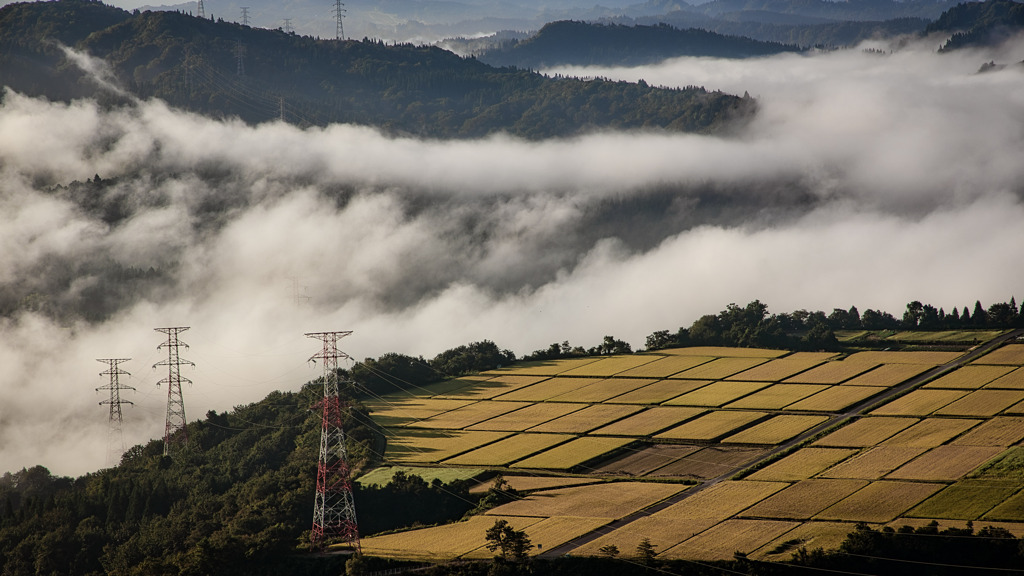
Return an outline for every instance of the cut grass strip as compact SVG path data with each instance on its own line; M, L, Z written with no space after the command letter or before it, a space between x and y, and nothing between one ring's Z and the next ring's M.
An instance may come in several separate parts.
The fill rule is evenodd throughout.
M1024 521L1024 491L1022 491L1010 496L983 516L983 519L988 520Z
M572 435L554 434L536 434L520 433L443 461L447 465L478 466L503 466L571 439Z
M608 425L592 432L592 434L617 436L632 436L636 437L647 436L658 432L704 413L702 408L658 406L650 408L640 413Z
M857 453L857 449L845 448L825 448L805 447L749 475L746 479L764 481L796 481L810 478L820 473L830 467Z
M723 381L713 383L667 401L662 405L680 405L714 407L722 406L770 385L768 383L760 382L741 382Z
M630 444L635 439L629 438L621 438L589 436L576 439L511 465L512 468L529 468L536 469L569 470Z
M633 414L642 408L637 406L610 404L596 404L531 428L530 432L558 432L582 434L590 431Z
M828 420L828 416L814 415L792 415L785 414L772 417L765 421L741 431L722 440L723 443L751 444L764 444L769 445L780 444L815 426Z
M655 438L710 441L726 435L735 430L765 417L769 413L750 411L715 411L656 435Z
M821 512L816 518L824 520L837 520L855 522L865 522L882 523L891 521L944 487L942 484L888 481L883 480L874 482Z

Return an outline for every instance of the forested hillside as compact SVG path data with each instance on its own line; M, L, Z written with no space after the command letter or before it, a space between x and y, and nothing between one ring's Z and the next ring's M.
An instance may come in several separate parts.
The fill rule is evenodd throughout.
M984 2L970 2L960 4L943 13L939 18L927 27L926 33L952 33L951 38L942 46L941 51L949 51L969 47L991 46L1006 40L1024 29L1024 4L1008 0L988 0Z
M0 8L0 77L5 85L26 94L60 100L96 95L119 101L72 64L61 43L104 60L112 71L113 81L135 96L160 98L173 105L215 116L237 116L251 123L282 118L292 123L323 125L340 122L377 126L392 133L440 137L475 137L504 131L528 138L566 136L597 128L642 128L708 132L753 112L751 101L701 88L659 89L622 82L551 79L523 69L497 69L473 59L465 59L435 47L391 45L368 39L360 41L323 40L169 12L129 13L97 3L74 0L54 2L15 4Z

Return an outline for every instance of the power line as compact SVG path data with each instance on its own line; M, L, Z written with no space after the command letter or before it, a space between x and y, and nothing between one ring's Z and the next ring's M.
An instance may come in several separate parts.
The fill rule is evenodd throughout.
M171 456L177 449L188 447L187 423L180 383L185 382L191 385L191 380L181 376L180 371L181 365L190 365L194 367L194 363L180 357L179 352L180 347L188 348L187 344L178 339L179 333L189 329L189 327L155 328L156 331L167 334L167 341L158 346L158 350L167 348L168 358L153 365L155 366L168 366L168 377L159 381L157 385L168 383L168 397L165 423L164 446L164 456Z
M347 11L344 7L346 5L340 1L342 0L335 0L333 9L336 19L336 40L345 40L345 37L343 25L343 20L344 16Z
M120 399L120 390L136 390L132 387L121 385L119 381L119 375L130 375L127 371L121 370L118 365L131 359L116 358L112 359L97 359L97 361L108 365L108 369L100 373L100 376L109 375L109 384L95 389L97 391L110 390L110 399L99 402L101 406L105 404L109 405L109 422L106 465L115 466L120 460L125 450L125 446L122 425L122 415L121 404L133 404L133 402Z

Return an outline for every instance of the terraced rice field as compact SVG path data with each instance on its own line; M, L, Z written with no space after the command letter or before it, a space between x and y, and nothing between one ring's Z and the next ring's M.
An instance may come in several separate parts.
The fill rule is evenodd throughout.
M519 375L550 376L555 376L572 369L591 363L598 361L600 357L585 357L581 358L571 358L537 361L533 362L517 363L510 366L488 371L486 374L499 375L506 375L510 374Z
M722 443L753 444L762 444L769 445L780 444L809 429L828 420L827 416L807 415L778 415L723 439Z
M1011 372L1015 368L1006 366L968 365L953 371L925 385L924 388L973 389L977 389Z
M886 390L882 387L852 386L831 386L818 393L797 402L785 406L785 410L804 411L840 412Z
M834 353L810 352L797 352L785 357L772 360L768 362L729 377L729 379L741 380L778 382L823 363L838 355Z
M521 431L530 428L583 409L585 404L551 403L544 403L530 404L523 407L483 421L466 428L468 430Z
M882 523L891 521L943 488L944 484L937 484L918 482L901 482L884 480L874 482L821 512L816 518L826 520L855 521Z
M828 384L837 384L855 377L877 367L878 363L849 360L842 361L830 361L793 376L783 381L785 383Z
M580 466L598 457L615 451L633 442L632 438L620 438L589 436L576 439L531 457L512 464L512 468L566 470Z
M482 381L476 381L469 385L445 392L435 392L437 398L463 399L470 400L481 400L490 399L522 387L527 386L546 380L547 376L533 376L506 375L488 378Z
M800 481L755 504L743 512L743 517L781 519L807 520L834 504L866 486L868 482L864 480L846 479L809 479Z
M610 482L599 484L555 489L535 492L521 499L494 508L486 513L489 516L505 517L510 516L599 518L609 521L618 519L665 499L686 489L684 485L643 482Z
M984 364L1003 365L1024 366L1024 344L1008 344L989 353L974 361L973 364Z
M871 414L876 415L891 415L926 416L955 401L967 395L967 392L958 390L928 389L917 389L874 410Z
M533 385L520 388L495 398L496 400L508 401L541 402L585 387L604 380L600 378L580 378L554 377Z
M777 410L811 396L830 387L826 385L796 384L774 384L726 405L727 408L740 408L770 410Z
M767 412L745 411L714 411L654 436L658 439L697 440L710 441L726 435L735 430L767 416Z
M715 359L709 356L663 356L654 361L624 371L618 374L619 377L660 378L666 378Z
M662 380L624 394L610 399L607 402L634 404L659 404L712 383L710 380Z
M673 375L672 378L696 379L705 379L716 380L723 379L766 362L766 358L745 357L741 358L719 358Z
M657 354L673 355L696 356L706 356L716 358L757 358L768 359L783 356L790 353L789 351L783 350L752 348L739 348L708 346L697 346L693 347L659 350Z
M575 376L608 378L620 373L656 361L660 356L641 354L635 355L624 355L607 357L563 372L561 376Z
M706 411L700 408L664 406L656 406L635 415L613 423L593 431L594 434L617 436L628 436L641 437L650 435L676 425L684 421L692 419Z
M799 526L799 522L768 520L754 520L732 519L721 523L663 552L659 557L670 558L682 558L701 561L723 560L732 559L735 552L749 553Z
M404 430L401 435L388 437L386 456L390 462L401 464L434 463L507 437L511 434L504 432L469 431Z
M510 402L480 401L421 420L406 424L407 426L419 428L446 429L452 430L464 428L503 414L529 406L527 402Z
M652 379L615 378L603 380L550 398L550 401L563 402L603 402L611 398L622 395L656 382Z
M572 439L573 436L565 434L531 434L525 433L510 436L501 440L445 460L443 464L450 465L473 466L504 466L521 459Z
M582 434L631 415L642 409L638 406L606 404L595 404L569 414L531 428L530 432L549 432Z
M385 402L368 402L366 407L371 410L374 420L385 426L398 426L416 422L442 413L469 405L471 401L411 397L390 399Z
M751 474L746 478L750 480L787 482L808 479L857 453L857 449L843 448L823 448L805 447Z
M717 407L722 406L770 385L762 382L733 382L723 381L713 383L667 401L662 404L667 405L700 406L709 407Z
M961 356L962 352L943 352L937 351L933 352L917 351L865 351L849 356L848 361L854 361L875 362L881 364L909 364L933 367L945 364L952 361Z

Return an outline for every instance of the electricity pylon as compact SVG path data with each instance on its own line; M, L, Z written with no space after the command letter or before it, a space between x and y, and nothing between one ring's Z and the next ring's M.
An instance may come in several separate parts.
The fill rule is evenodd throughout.
M108 365L108 369L100 373L100 376L109 375L109 382L107 386L96 388L96 391L110 390L110 399L99 402L101 406L105 404L109 405L109 421L106 464L111 467L118 464L125 450L125 446L122 427L122 415L121 404L134 404L130 401L120 399L120 390L136 390L132 387L121 385L119 381L119 375L130 375L127 371L121 370L118 365L131 359L116 358L118 359L97 359L97 361Z
M179 448L187 447L188 443L187 428L187 423L181 389L181 382L192 384L190 380L181 376L179 368L183 365L190 365L194 367L194 363L181 358L179 354L179 348L183 347L187 349L188 345L178 339L179 333L189 329L189 327L171 327L167 328L155 328L156 331L167 334L167 341L159 345L158 349L167 349L169 359L154 364L154 368L158 366L168 366L168 377L161 380L156 384L168 383L168 395L164 441L164 456L170 456Z

